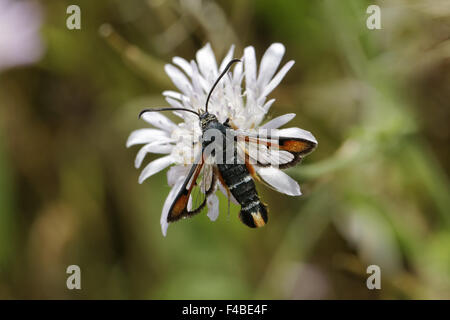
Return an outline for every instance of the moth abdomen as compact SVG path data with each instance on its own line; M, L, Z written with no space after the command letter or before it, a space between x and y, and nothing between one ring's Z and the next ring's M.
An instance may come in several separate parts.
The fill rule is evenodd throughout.
M268 219L267 209L265 205L259 201L259 199L253 202L252 202L246 206L242 206L239 216L240 219L243 223L252 228L262 227L267 223Z
M263 226L267 223L268 217L266 206L260 201L255 184L246 166L241 164L234 164L230 165L220 165L218 166L222 176L229 190L237 201L242 206L239 215L240 220L246 225L252 228L255 228Z

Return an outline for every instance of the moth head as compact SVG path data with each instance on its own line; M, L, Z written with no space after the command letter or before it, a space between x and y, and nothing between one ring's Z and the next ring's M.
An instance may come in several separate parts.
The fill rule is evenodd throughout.
M200 124L202 128L202 130L205 130L209 123L216 121L218 121L216 116L207 112L203 112L205 113L201 113L199 117L200 121Z

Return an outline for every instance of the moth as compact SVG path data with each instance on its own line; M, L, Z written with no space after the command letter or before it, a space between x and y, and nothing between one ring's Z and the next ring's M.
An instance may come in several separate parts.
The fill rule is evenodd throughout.
M300 162L302 158L314 150L317 142L300 137L290 136L275 136L267 133L261 134L257 131L241 130L234 125L230 118L221 124L215 114L208 113L208 104L212 93L219 82L233 64L241 60L233 59L227 65L215 82L210 90L205 103L205 111L201 110L197 112L186 108L159 108L145 109L140 112L139 117L146 112L173 111L183 111L192 113L198 116L202 132L201 151L196 160L191 166L189 171L169 210L167 217L167 222L173 222L182 218L191 217L199 212L205 207L208 197L215 191L218 183L224 189L228 196L228 208L231 199L240 205L239 219L248 227L255 228L264 226L268 220L268 212L267 207L261 200L256 189L255 181L265 182L258 176L255 166L263 167L274 166L283 169L294 165ZM211 144L217 142L207 134L211 130L218 132L222 142L210 153L206 153Z

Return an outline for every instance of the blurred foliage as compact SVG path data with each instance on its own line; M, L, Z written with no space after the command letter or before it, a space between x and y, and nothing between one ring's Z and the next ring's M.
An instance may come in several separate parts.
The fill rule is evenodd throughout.
M36 65L1 72L0 76L0 298L58 298L155 299L176 298L288 299L319 298L399 299L450 298L450 215L449 160L450 126L450 9L447 0L379 0L268 1L149 0L49 1L41 1L46 16L42 31L47 48L45 58ZM291 112L298 114L292 123L314 133L320 147L300 165L288 171L300 182L304 196L293 198L258 187L270 210L270 224L259 230L249 230L236 218L236 207L228 219L223 197L220 219L212 224L205 214L171 225L165 239L160 232L159 218L169 188L163 171L140 186L137 182L139 171L132 167L137 148L125 149L125 141L132 130L146 125L136 117L141 108L163 105L162 90L173 87L162 68L176 55L191 59L204 43L210 42L219 58L233 42L239 56L246 45L254 45L259 58L272 42L282 42L287 48L285 59L296 59L296 65L272 95L277 100L268 118ZM82 291L66 290L66 266L77 263L82 269ZM382 7L382 30L369 31L365 26L367 5L378 4ZM66 27L66 6L76 3L82 8L82 30L69 31ZM366 289L366 268L373 263L382 269L382 290Z

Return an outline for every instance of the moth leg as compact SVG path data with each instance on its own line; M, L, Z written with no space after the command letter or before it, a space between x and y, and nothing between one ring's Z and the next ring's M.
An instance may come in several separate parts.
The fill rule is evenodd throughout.
M227 206L228 204L227 213L227 219L229 219L230 215L230 198L229 191L227 192L228 194L228 199L227 199L228 201Z
M261 182L261 178L258 176L254 167L249 161L249 157L248 154L246 154L245 159L245 164L249 173L250 173L251 177L256 181Z

